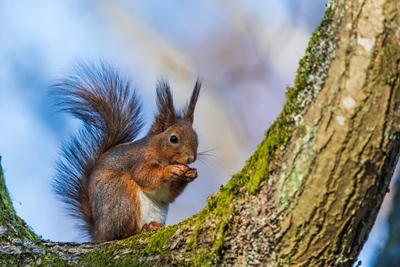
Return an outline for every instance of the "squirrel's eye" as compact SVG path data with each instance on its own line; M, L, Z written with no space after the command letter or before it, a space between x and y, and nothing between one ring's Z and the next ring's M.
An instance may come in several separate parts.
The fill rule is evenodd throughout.
M174 135L173 134L170 138L170 141L173 143L178 143L178 138Z

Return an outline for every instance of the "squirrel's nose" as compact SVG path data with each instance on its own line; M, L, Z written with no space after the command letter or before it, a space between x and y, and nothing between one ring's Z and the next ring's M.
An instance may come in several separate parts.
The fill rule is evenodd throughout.
M186 159L187 163L188 164L189 164L195 161L196 159L196 155L194 154L192 155L187 155Z

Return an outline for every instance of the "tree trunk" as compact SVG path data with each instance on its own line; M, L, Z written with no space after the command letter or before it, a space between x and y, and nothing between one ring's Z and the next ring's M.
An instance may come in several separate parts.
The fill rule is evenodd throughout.
M39 240L15 214L3 183L0 187L2 191L0 221L0 261L11 265L83 265L87 266L122 265L146 265L150 266L175 265L201 266L212 265L235 266L253 265L274 266L352 266L356 259L370 231L388 187L399 153L400 102L399 77L400 48L399 44L400 28L399 17L400 7L398 1L388 0L340 1L331 1L321 24L312 37L305 56L300 63L294 87L288 89L286 102L282 112L266 133L265 138L240 172L215 194L208 198L207 205L202 211L179 224L166 227L155 232L139 235L123 240L97 244L58 243Z

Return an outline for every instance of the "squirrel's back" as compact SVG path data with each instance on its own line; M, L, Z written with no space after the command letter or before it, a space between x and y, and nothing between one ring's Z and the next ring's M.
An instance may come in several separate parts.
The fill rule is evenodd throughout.
M55 97L55 103L61 111L65 111L82 121L82 126L76 135L72 136L69 142L64 144L61 153L61 158L57 163L56 175L53 184L54 191L62 201L68 205L68 212L73 216L83 221L82 228L88 233L92 233L93 221L93 213L89 198L89 177L103 154L119 144L134 141L143 127L143 122L141 116L141 103L135 89L131 88L130 81L121 76L115 68L106 62L102 61L98 63L91 62L87 63L81 62L75 68L75 73L52 86L52 93Z

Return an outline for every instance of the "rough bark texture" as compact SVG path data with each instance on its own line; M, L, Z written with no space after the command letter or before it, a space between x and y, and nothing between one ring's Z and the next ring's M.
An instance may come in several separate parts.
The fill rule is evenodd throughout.
M1 233L0 261L12 265L79 265L92 266L117 265L141 266L176 265L201 266L213 265L232 266L256 265L271 266L352 266L367 237L388 187L399 153L400 100L399 81L400 48L399 43L399 2L394 0L331 1L321 24L312 37L305 56L300 63L294 87L288 89L286 102L281 114L268 130L264 139L242 170L214 195L209 197L206 207L199 213L177 225L170 226L155 232L132 237L124 240L100 244L74 244L37 241L37 237L26 228L20 220L9 221L15 214L9 203L0 207L12 216L0 216L0 229L18 229Z

